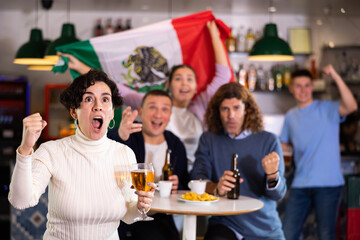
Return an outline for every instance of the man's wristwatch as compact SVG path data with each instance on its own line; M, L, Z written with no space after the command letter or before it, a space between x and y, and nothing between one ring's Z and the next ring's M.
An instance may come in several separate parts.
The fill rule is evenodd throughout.
M275 183L279 182L278 181L278 179L276 178L274 179L268 179L267 182L269 185Z
M276 178L268 179L267 180L268 185L271 186L276 186L276 185L279 180L279 176L278 174Z

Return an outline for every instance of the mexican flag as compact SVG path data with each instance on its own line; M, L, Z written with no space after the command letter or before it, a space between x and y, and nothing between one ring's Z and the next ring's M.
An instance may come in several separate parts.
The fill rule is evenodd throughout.
M205 11L199 13L164 21L138 28L108 35L92 38L88 40L74 43L58 47L57 51L72 54L90 67L100 69L107 73L117 84L123 84L134 89L144 92L154 88L161 89L165 89L167 78L172 66L179 64L187 64L193 67L197 75L198 88L198 92L202 91L212 79L215 73L214 56L210 35L205 23L211 20L216 20L223 43L228 36L231 30L221 20L215 19L211 11ZM57 63L53 69L54 72L65 72L67 68L67 59L65 58ZM76 77L78 74L71 70L72 77Z

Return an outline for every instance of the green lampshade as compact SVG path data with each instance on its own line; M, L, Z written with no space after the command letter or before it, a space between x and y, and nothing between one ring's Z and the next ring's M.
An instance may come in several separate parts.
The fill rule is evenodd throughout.
M251 61L290 61L294 60L292 52L287 42L278 37L277 28L276 24L266 24L264 29L264 33L263 37L256 42L250 51L248 59Z
M50 61L54 64L58 61L58 57L56 53L56 47L60 46L79 41L80 40L76 38L75 30L75 26L74 25L69 23L65 23L64 25L63 23L61 37L55 40L50 44L46 50L45 56L45 60L46 59Z
M51 64L47 61L43 59L45 50L47 45L46 44L42 37L42 31L39 29L35 28L31 30L30 36L30 40L26 43L21 46L17 52L14 61L12 62L16 64L31 65L47 65Z

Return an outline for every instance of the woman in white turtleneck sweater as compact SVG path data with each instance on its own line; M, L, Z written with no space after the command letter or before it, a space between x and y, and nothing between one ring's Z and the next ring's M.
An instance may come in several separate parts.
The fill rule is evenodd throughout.
M120 220L131 224L134 218L140 215L139 210L143 208L149 209L152 201L155 184L150 184L153 189L149 192L134 192L129 178L118 183L115 177L117 170L136 162L135 156L131 149L124 145L106 138L107 129L114 116L114 108L122 105L122 99L119 95L116 85L101 70L92 70L76 79L62 94L60 100L69 110L72 117L79 123L75 135L54 141L43 143L34 153L33 148L40 135L42 130L46 125L39 113L32 114L23 120L24 125L22 142L17 151L16 162L10 186L9 200L15 208L22 209L34 206L38 203L40 196L44 193L47 186L49 186L48 221L44 239L119 239L117 231Z

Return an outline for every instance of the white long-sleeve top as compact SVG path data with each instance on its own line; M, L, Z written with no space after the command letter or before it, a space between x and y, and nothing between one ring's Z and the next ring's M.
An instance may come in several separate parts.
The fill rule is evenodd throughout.
M137 196L131 188L131 182L130 178L120 181L116 177L122 170L127 169L129 165L136 162L135 155L129 147L109 139L105 136L99 140L90 140L78 129L75 135L54 141L50 141L41 145L36 152L28 156L23 156L17 151L16 162L10 186L9 200L15 208L22 209L34 206L38 203L40 196L44 193L47 186L49 186L48 193L49 200L48 205L47 228L43 239L97 239L119 239L117 229L121 220L131 224L134 218L139 215L137 208Z

